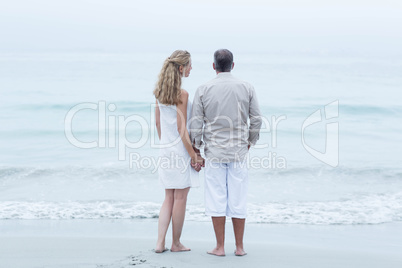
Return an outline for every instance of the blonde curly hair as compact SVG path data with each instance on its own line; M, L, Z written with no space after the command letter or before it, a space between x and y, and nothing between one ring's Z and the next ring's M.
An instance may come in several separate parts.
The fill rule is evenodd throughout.
M163 104L168 105L176 105L182 102L180 101L181 89L181 78L184 73L186 68L190 62L191 57L190 53L184 50L177 50L172 53L170 57L165 60L163 66L159 75L158 81L154 90L153 93L158 101ZM180 71L180 66L183 66L182 74Z

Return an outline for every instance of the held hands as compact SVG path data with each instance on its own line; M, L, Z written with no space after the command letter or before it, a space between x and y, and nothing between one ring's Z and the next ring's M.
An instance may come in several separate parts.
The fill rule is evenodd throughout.
M192 168L193 168L198 172L200 171L202 167L205 167L205 159L201 157L200 151L196 148L193 148L195 152L194 156L191 157L191 164Z

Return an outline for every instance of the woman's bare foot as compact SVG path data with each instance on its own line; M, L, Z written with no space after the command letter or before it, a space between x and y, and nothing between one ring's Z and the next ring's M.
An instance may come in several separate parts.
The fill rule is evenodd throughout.
M244 256L248 254L242 249L236 249L234 253L236 256Z
M170 251L171 249L171 252L177 252L190 251L191 249L186 247L180 243L176 245L172 244Z
M162 253L169 250L168 248L163 248L165 249L155 249L155 253Z
M162 242L157 242L156 248L155 249L155 253L162 253L168 250L169 249L165 247L165 243L164 241Z
M209 254L217 256L223 256L221 257L225 256L225 252L223 248L214 248L213 250L206 252Z

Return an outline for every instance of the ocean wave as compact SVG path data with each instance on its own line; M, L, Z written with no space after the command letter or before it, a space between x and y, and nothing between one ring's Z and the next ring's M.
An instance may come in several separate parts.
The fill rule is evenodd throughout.
M339 102L339 112L341 116L345 115L362 116L369 116L376 115L380 116L387 115L402 115L402 106L398 105L387 106L365 105ZM309 115L318 109L322 109L325 104L320 101L316 104L310 104L286 106L274 106L262 103L260 108L263 115L268 116L276 115L277 116L284 115L293 117L304 117ZM147 114L149 115L154 107L154 102L149 102L127 101L121 100L117 101L95 100L89 103L98 105L102 104L99 102L105 102L106 108L111 104L115 104L115 112L108 112L114 114L122 113L139 114ZM67 112L75 106L82 103L61 103L45 104L41 103L35 104L28 104L12 105L5 108L15 111L36 111L34 112L43 111L63 111Z
M336 168L329 167L323 166L311 166L307 167L289 167L285 169L264 169L262 168L249 170L257 176L264 176L269 175L277 177L275 178L285 177L304 176L323 177L327 176L334 177L343 178L351 180L357 179L358 181L363 180L368 177L374 177L378 180L385 179L394 179L399 182L402 177L402 171L399 167L397 168L373 167L356 167L340 166Z
M376 224L389 222L402 221L401 169L373 167L362 168L342 167L332 169L312 167L292 167L281 171L261 169L250 170L250 184L248 214L248 222L267 224ZM148 170L131 170L124 166L106 164L102 166L24 167L0 167L0 219L148 219L157 218L161 204L153 202L160 199L163 191L156 190L157 176ZM194 221L210 221L205 215L201 192L194 192L198 197L188 206L186 219Z
M126 202L102 201L90 202L77 202L73 201L69 202L41 202L11 201L7 201L3 202L0 202L0 219L100 219L104 218L109 219L123 219L146 218L157 218L158 216L160 205L155 203L143 202L136 203Z
M345 225L368 224L377 224L402 221L402 192L395 194L379 194L369 195L359 199L321 202L295 202L273 203L252 203L248 205L248 213L247 222L251 223L274 224L299 224L322 225ZM64 219L147 219L158 218L160 204L149 202L136 202L101 200L103 201L80 202L75 201L65 202L50 202L6 201L0 202L0 219ZM209 217L205 216L203 204L192 204L187 206L186 220L195 221L209 221Z
M104 163L103 165L89 166L91 165L81 166L64 166L46 167L40 166L36 167L32 166L0 166L0 179L5 178L15 177L19 178L31 176L44 176L60 174L71 174L73 175L84 174L86 178L90 174L99 174L108 175L108 173L121 175L122 173L132 175L132 171L124 165L116 165L115 167L113 163Z
M140 112L143 113L147 112L149 113L154 106L154 102L146 103L148 102L140 102L118 101L95 100L90 102L64 103L48 104L39 103L37 104L24 104L9 106L5 108L11 109L17 111L63 111L67 112L74 107L79 104L88 103L98 105L104 105L100 103L102 102L106 103L105 104L107 110L108 105L113 104L115 105L115 109L116 113L119 112L129 112L136 113Z
M377 224L402 221L402 192L395 194L376 194L368 195L364 197L356 199L348 199L337 201L315 202L267 203L269 204L249 204L249 215L252 222L261 223L299 224L309 224L318 225L322 224L339 225L368 224Z
M57 178L72 177L79 179L80 175L85 180L92 180L93 178L110 180L114 178L120 178L128 176L134 179L133 170L124 165L114 165L106 162L106 164L97 166L72 166L50 167L24 167L0 166L0 182L6 180L31 179L47 177ZM373 177L377 180L383 179L388 181L393 179L399 182L402 177L402 168L366 167L351 167L341 166L334 168L319 166L311 166L307 167L289 167L285 169L250 169L251 175L265 179L267 175L277 178L284 177L307 177L305 176L321 177L328 176L361 181L369 177ZM152 170L143 168L144 169L135 169L136 177L153 175ZM158 158L157 154L153 157Z
M358 104L345 104L341 102L339 104L339 113L341 117L347 115L360 116L369 116L376 115L380 116L387 115L393 115L393 116L402 114L402 106L398 105L388 106L364 105ZM301 117L308 116L317 110L324 108L325 103L318 102L319 105L315 104L299 106L275 106L261 105L260 109L264 115L272 115L272 114L277 116L282 115L287 115L293 117Z

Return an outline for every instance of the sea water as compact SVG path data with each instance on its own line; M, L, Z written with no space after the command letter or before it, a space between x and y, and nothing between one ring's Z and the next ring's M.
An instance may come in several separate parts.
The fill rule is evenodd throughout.
M154 124L154 98L152 92L164 59L168 56L161 53L1 53L0 59L0 219L101 219L156 218L165 193L157 177L158 142ZM402 214L401 119L402 60L397 58L383 58L367 56L304 54L294 55L261 53L249 54L236 53L233 75L254 85L264 120L263 129L256 147L251 149L248 160L249 170L248 221L258 223L324 224L374 224L402 221ZM193 68L189 77L183 80L183 87L193 96L197 87L215 76L212 66L212 55L192 52ZM200 187L190 189L186 220L210 221L204 214L203 201L203 170L200 174Z

